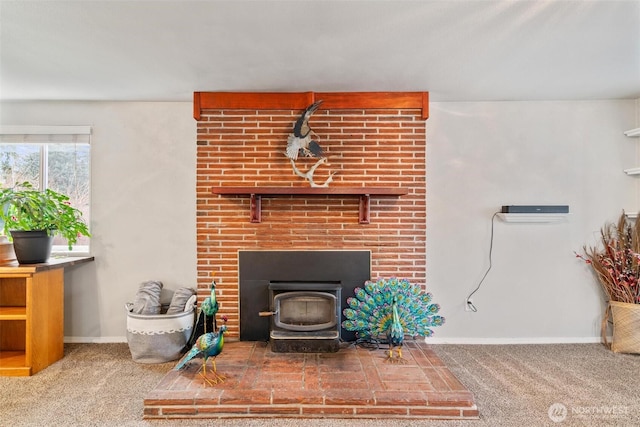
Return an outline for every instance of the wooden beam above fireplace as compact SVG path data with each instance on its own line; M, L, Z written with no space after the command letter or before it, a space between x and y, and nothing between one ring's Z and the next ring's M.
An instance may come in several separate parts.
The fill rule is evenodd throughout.
M408 189L393 187L333 187L329 188L307 187L256 187L247 186L243 187L212 187L212 194L227 195L249 195L251 200L250 207L250 222L257 223L261 222L261 196L296 195L353 195L360 197L359 206L359 224L370 224L370 198L372 195L383 196L399 196L408 194Z
M429 116L429 92L307 92L285 93L261 92L194 92L193 114L196 120L200 120L202 111L206 109L245 109L268 110L291 109L303 109L318 100L324 100L321 109L379 109L394 108L421 109L421 119L426 120Z

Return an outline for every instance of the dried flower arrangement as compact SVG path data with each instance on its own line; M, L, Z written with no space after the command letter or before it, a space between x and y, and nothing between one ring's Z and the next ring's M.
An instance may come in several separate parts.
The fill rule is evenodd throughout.
M601 239L602 247L584 247L585 256L579 254L575 255L590 264L599 282L609 301L614 301L635 304L640 304L640 219L631 222L623 212L617 223L607 223L601 230Z

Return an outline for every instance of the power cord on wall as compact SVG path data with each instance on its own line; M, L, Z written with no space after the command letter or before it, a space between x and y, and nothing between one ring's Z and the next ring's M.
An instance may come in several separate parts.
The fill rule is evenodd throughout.
M476 288L467 296L466 301L466 308L470 311L476 312L478 311L471 299L472 295L476 293L480 288L483 282L487 276L492 267L492 255L494 235L494 223L495 219L499 212L495 212L492 217L491 220L490 246L489 251L489 264L488 268L481 279Z

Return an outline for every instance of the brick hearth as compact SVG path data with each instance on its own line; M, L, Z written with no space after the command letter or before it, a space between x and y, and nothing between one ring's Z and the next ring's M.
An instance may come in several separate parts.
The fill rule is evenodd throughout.
M224 382L212 387L206 386L198 373L202 359L192 360L183 371L171 371L144 400L144 419L196 418L250 418L273 417L302 418L367 418L424 419L429 418L452 419L477 419L479 414L472 394L457 379L430 348L422 342L408 342L403 351L406 364L392 364L384 362L386 354L383 349L371 350L350 345L335 353L272 353L268 344L260 342L233 342L225 344L224 351L216 360L218 372L227 378Z

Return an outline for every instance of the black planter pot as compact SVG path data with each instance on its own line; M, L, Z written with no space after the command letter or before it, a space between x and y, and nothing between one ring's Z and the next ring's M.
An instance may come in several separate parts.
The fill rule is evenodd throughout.
M13 240L14 249L17 261L21 264L31 264L47 262L50 256L52 248L53 236L49 236L46 231L42 230L28 231L19 231L15 230L10 232Z

